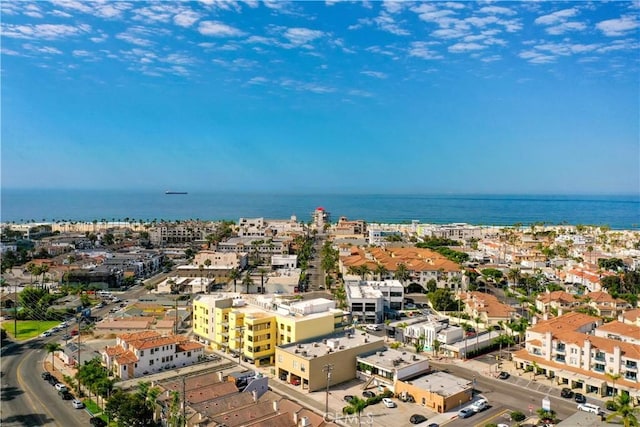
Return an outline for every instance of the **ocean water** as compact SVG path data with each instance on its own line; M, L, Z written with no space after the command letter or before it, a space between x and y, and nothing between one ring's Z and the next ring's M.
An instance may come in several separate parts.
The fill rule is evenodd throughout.
M315 208L322 206L330 212L333 222L343 215L351 219L363 219L369 222L404 223L414 220L440 224L458 222L482 225L512 225L516 223L529 224L534 223L607 225L616 229L638 229L640 222L640 195L617 196L507 195L415 195L279 194L254 194L190 192L186 195L165 195L163 191L69 190L30 190L2 189L0 216L1 222L10 222L72 220L81 221L131 219L139 220L228 219L236 221L241 217L287 218L295 214L299 220L309 221Z

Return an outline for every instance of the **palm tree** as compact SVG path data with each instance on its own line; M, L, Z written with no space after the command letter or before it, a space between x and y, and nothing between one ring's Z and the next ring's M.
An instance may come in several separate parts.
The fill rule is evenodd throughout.
M387 268L383 265L379 263L378 263L375 269L375 274L379 275L378 276L378 280L381 281L382 281L382 276L383 276L389 273L388 272Z
M237 279L241 278L240 277L240 273L238 269L236 268L234 268L230 270L229 275L229 277L232 281L233 279L234 289L234 293L237 292Z
M264 278L267 272L268 271L264 268L259 268L259 272L261 280L261 292L259 292L263 294L265 293L264 282Z
M54 358L55 352L62 350L62 346L59 343L55 342L49 342L51 343L46 343L44 347L47 352L51 354L52 360L52 370L55 371L55 370Z
M631 396L627 393L622 393L615 396L614 401L616 408L615 412L612 413L605 418L607 422L620 418L624 427L638 427L640 423L639 419L640 415L640 407L633 407L631 404Z
M615 385L617 380L621 378L621 374L617 373L605 373L605 376L611 380L612 382L613 395L615 396L617 394L616 392Z
M246 293L249 294L250 288L250 286L254 284L252 277L251 279L250 271L248 270L245 275L245 276L242 281L242 284L246 286Z
M354 396L351 401L350 400L347 407L352 409L351 410L355 413L357 413L358 417L358 426L360 427L361 425L361 415L362 411L366 408L367 404L368 403L364 400L356 396Z
M516 268L511 268L507 273L507 278L511 280L514 285L514 287L517 287L520 277L520 269Z
M394 275L395 279L400 281L404 286L404 282L409 278L409 273L407 267L404 263L398 263Z

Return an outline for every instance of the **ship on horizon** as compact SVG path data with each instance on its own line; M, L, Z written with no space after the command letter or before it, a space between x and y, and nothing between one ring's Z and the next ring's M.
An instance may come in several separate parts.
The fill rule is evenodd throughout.
M164 192L166 193L164 194L169 195L185 195L189 193L185 191L172 191L168 190Z

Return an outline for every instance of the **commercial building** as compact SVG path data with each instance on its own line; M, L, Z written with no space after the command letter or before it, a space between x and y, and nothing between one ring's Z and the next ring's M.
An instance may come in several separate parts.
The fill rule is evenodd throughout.
M281 380L300 385L304 389L314 391L327 387L327 369L331 370L330 384L335 385L356 378L356 359L358 355L384 349L384 338L359 333L343 333L330 335L314 340L309 340L292 344L283 345L276 348L276 368L278 376Z
M335 301L321 298L303 301L299 301L277 296L255 295L236 297L226 294L217 295L198 295L193 302L193 331L200 341L214 349L227 351L235 355L241 354L245 360L258 365L273 364L276 346L289 344L333 333L344 328L346 312L335 308Z
M429 372L430 368L428 359L424 356L419 354L408 354L407 352L391 349L382 349L375 352L359 355L356 359L357 365L356 369L358 378L365 381L365 388L371 385L379 387L385 387L395 392L397 381L404 380Z
M413 344L421 341L424 351L432 351L436 340L442 345L449 345L461 341L464 337L464 329L459 326L451 325L447 322L443 322L433 317L424 320L408 324L402 332L402 337L395 337L408 344Z
M439 413L450 411L454 408L460 406L464 403L472 400L473 394L473 382L466 379L457 377L448 373L440 371L409 380L402 380L397 382L395 392L399 395L401 400L412 400L419 404Z

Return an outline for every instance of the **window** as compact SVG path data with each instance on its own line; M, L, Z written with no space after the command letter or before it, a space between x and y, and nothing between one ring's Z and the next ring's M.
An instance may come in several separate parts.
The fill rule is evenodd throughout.
M291 343L291 337L287 337L287 343Z
M140 356L144 356L144 350L141 350L140 352Z
M151 366L154 365L154 361L152 358L149 362L150 367Z
M298 362L294 360L293 363L293 367L295 370L298 366Z
M287 332L291 332L291 327L289 324L287 327Z
M190 351L188 352L187 353L187 357L191 357L191 351Z
M300 367L301 371L304 372L306 371L306 368L304 364L301 364Z

